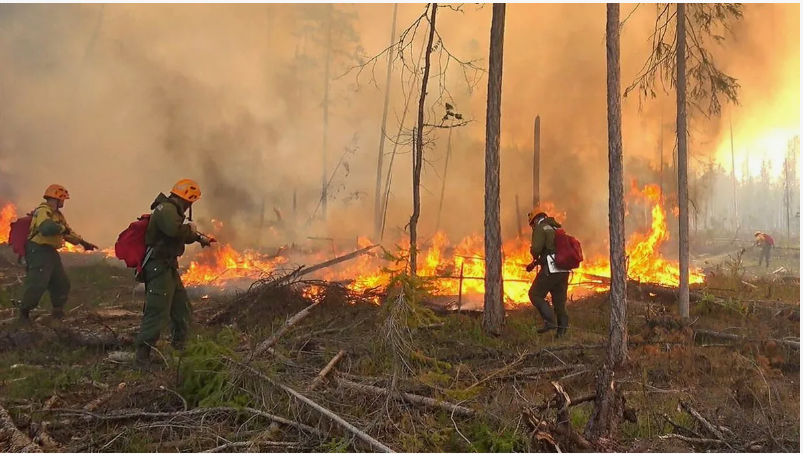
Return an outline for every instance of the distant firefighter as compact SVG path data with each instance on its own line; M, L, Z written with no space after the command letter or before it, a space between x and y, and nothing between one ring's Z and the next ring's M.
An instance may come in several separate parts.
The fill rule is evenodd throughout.
M774 239L768 234L764 233L760 231L756 231L754 235L756 239L755 246L761 247L758 266L760 267L763 261L765 263L765 267L769 267L770 253L771 250L774 246Z

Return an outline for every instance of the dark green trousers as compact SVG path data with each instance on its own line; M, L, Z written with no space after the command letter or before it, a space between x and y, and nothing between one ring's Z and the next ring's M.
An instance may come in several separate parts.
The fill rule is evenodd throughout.
M69 296L70 288L70 282L67 276L58 251L51 246L29 242L26 246L26 275L23 287L20 309L30 311L38 306L46 290L50 293L52 308L64 308Z
M760 253L759 262L758 266L760 267L763 261L765 263L765 267L769 268L768 267L770 258L770 254L772 246L768 245L763 245L761 250Z
M568 321L568 314L566 310L566 306L569 276L569 272L555 273L548 273L544 264L541 268L535 280L528 293L531 301L544 319L546 325L553 326L566 326L564 320ZM551 294L552 300L552 308L546 300L547 293Z
M158 340L165 325L170 321L172 336L172 342L174 346L180 346L186 341L189 331L192 310L187 292L174 265L162 262L149 262L144 270L145 275L146 297L140 331L135 343L138 347L143 344L154 346Z

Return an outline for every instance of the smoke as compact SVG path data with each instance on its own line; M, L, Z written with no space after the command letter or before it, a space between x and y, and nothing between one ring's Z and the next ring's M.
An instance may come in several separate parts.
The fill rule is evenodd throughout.
M161 192L166 192L179 178L194 178L201 184L203 197L194 209L201 223L217 218L227 226L226 239L246 247L260 240L268 247L315 235L347 240L372 233L375 174L384 88L384 57L378 61L370 83L370 67L360 80L348 69L387 47L392 5L335 5L336 25L327 30L325 6L267 5L114 5L95 5L1 5L0 10L0 173L2 195L25 207L36 204L49 183L63 183L73 195L65 210L72 225L88 239L107 246ZM508 6L505 40L502 116L502 212L505 237L516 235L518 219L531 207L532 131L535 114L541 116L542 197L567 213L567 227L585 241L603 244L607 236L607 162L605 12L604 5L515 5ZM430 99L445 96L472 123L454 130L440 227L454 238L483 230L485 76L468 85L465 73L454 60L430 82ZM792 22L786 5L745 5L745 20L733 30L740 36L715 54L723 69L743 82L742 112L768 108L767 95L800 80L785 76L799 63L799 42L782 35ZM665 162L671 162L674 128L674 96L661 94L641 105L636 98L626 98L623 108L624 149L631 177L643 161L657 165L662 132ZM462 13L443 8L437 13L441 44L460 60L487 60L490 8L465 5ZM421 229L425 237L435 232L449 130L432 130L423 175ZM635 79L648 55L655 8L643 5L628 18L622 37L622 89ZM396 150L385 239L395 240L409 220L411 208L411 170L409 145ZM724 119L694 119L691 153L699 158L718 157L720 143L727 129ZM394 138L407 96L409 73L401 80L401 62L395 63L387 134ZM332 38L326 169L322 157L325 42ZM422 5L400 4L397 30L403 30L424 10ZM326 222L320 221L321 180L331 180ZM428 123L439 120L444 108L428 105ZM267 232L265 227L277 221L276 208L286 228ZM409 131L415 115L413 106L404 123ZM411 86L414 105L421 81ZM424 33L420 33L413 47L417 55ZM635 5L622 5L623 19Z

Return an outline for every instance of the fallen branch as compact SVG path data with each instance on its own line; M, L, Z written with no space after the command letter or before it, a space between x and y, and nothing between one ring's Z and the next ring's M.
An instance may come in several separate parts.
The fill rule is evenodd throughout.
M110 399L116 392L124 390L126 386L126 382L121 382L118 386L86 404L83 408L84 411L92 412Z
M290 273L270 283L274 286L282 285L288 281L316 271L330 267L343 262L348 261L365 254L380 245L376 244L335 258L309 267L301 267Z
M2 435L10 441L10 446L12 451L25 452L42 452L39 446L34 443L29 437L18 429L14 423L11 417L4 407L0 404L0 435Z
M287 322L271 335L271 337L259 344L255 351L249 356L249 361L256 357L257 357L276 344L281 336L285 333L294 325L308 316L310 312L318 303L317 302L308 306L286 321Z
M277 423L296 428L301 431L313 434L325 438L324 434L316 428L259 410L251 408L215 407L210 408L197 408L189 411L167 412L154 412L134 411L110 414L98 414L82 410L68 409L50 409L49 412L83 415L95 419L105 421L118 421L132 419L169 419L181 417L185 417L189 418L216 413L237 413L244 412L259 416Z
M229 358L224 358L229 362L239 367L283 390L308 405L344 428L379 451L391 453L394 451L364 432L352 425L336 414L316 403L289 387L277 382L264 374L253 368Z
M729 340L733 340L743 342L748 341L752 342L756 340L744 336L733 334L724 333L700 329L694 331L695 338L699 335L718 339ZM782 339L770 339L773 341L792 349L796 350L800 349L799 341L786 340Z
M668 435L659 436L659 438L664 439L676 439L684 441L688 443L695 444L722 444L726 443L722 440L713 439L695 438L687 437L682 435L676 434L666 434Z
M681 408L683 409L698 421L709 433L713 435L719 440L724 441L724 437L723 433L707 420L689 404L682 400L681 399L680 404Z
M443 409L458 415L465 416L474 416L476 412L474 410L464 407L441 401L431 398L408 393L391 393L395 397L400 397L411 403L431 407ZM390 391L384 388L380 388L375 386L355 383L341 378L337 380L339 384L347 388L359 391L366 392L376 395L385 396L391 395Z
M225 451L229 449L238 448L248 448L250 449L254 447L297 447L302 444L295 442L260 441L246 441L244 442L232 442L224 444L208 450L200 451L204 453L217 453Z
M340 350L329 362L320 372L315 378L308 388L308 391L314 390L325 378L328 374L336 365L345 354L345 350Z

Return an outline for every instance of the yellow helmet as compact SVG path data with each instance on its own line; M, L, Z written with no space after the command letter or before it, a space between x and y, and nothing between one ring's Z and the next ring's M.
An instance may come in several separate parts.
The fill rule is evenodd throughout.
M531 226L535 221L535 220L541 217L545 218L548 215L544 212L541 212L536 208L531 211L530 211L527 216L528 218L528 222Z
M188 202L192 203L200 199L201 195L200 186L194 180L188 179L182 179L173 186L171 193Z
M59 200L63 201L70 198L69 193L66 188L61 185L56 184L52 184L48 186L44 193L44 198L50 198Z
M755 235L756 237L761 235L762 233L761 231L757 231L754 233L754 237Z

